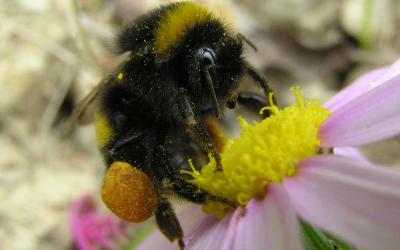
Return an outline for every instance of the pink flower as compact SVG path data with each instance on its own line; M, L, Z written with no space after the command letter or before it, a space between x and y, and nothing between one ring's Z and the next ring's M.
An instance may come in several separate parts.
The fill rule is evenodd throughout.
M203 213L198 206L190 206L182 211L178 216L184 230L187 249L244 249L299 250L304 249L300 234L298 217L303 220L362 249L369 250L383 249L388 250L400 249L400 171L392 168L375 166L364 159L352 146L367 144L393 136L400 132L400 60L390 67L376 70L363 76L348 88L341 92L324 106L332 113L318 131L321 147L333 147L335 154L313 156L297 164L297 174L285 177L282 182L267 184L267 195L262 199L251 199L244 208L240 207L220 221ZM177 249L177 244L168 242L157 230L141 244L140 249Z
M96 210L95 204L93 200L90 196L86 195L73 203L70 209L70 221L73 237L76 245L79 250L94 250L98 249L109 250L113 250L118 249L116 242L123 237L127 224L116 217L112 217L99 214Z

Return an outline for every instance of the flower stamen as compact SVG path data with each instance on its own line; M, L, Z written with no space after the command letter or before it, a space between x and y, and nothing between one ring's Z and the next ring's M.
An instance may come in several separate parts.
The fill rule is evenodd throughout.
M280 110L273 102L273 95L269 95L270 106L262 108L259 113L269 109L271 116L261 121L250 124L242 117L238 117L242 130L240 137L234 140L228 140L221 154L221 158L224 171L215 172L216 164L212 157L209 163L202 168L199 173L190 162L192 172L184 172L194 177L191 181L201 188L214 195L245 206L252 198L261 199L266 195L266 188L269 183L280 183L287 177L296 176L298 163L318 153L320 142L318 135L319 128L328 117L330 113L316 100L302 99L299 86L290 90L296 99L296 103ZM218 204L214 201L210 201L202 208L205 212L214 214L221 218L233 209L223 204Z

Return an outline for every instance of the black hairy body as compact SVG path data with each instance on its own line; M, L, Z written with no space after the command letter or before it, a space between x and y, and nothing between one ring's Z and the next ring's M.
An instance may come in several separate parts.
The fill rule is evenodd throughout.
M168 195L172 193L192 202L203 203L210 199L219 199L188 183L186 177L179 172L188 168L188 158L201 163L208 159L208 154L215 158L219 167L216 171L223 171L216 145L216 136L206 124L207 119L220 119L220 114L225 107L234 108L236 103L259 107L266 105L264 99L257 96L237 93L240 78L247 73L263 88L265 95L270 92L268 85L242 57L242 41L249 42L243 35L233 36L223 23L211 13L199 5L189 2L182 2L161 7L141 17L123 31L117 39L120 53L129 52L131 57L112 74L97 88L96 101L98 105L96 115L98 145L108 167L117 162L125 162L145 173L150 178L157 196L157 206L154 211L159 228L171 241L178 240L180 247L184 247L182 230L171 206L168 201Z

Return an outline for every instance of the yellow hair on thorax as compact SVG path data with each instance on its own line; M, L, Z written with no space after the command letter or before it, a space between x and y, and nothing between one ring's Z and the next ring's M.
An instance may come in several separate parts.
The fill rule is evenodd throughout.
M161 58L167 57L173 48L177 46L184 38L188 31L198 25L204 24L211 19L215 19L214 15L209 11L205 8L193 2L180 2L176 7L168 13L160 20L159 25L155 32L154 47L154 51L157 56Z

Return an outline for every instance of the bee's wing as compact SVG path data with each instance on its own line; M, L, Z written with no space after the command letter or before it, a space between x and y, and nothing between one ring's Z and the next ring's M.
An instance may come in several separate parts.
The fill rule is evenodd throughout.
M120 72L124 66L131 58L127 58L122 60L122 61L113 73L110 74L101 80L99 84L82 100L78 104L73 111L71 118L71 124L79 123L81 125L85 125L90 123L94 121L96 102L97 98L104 88L107 88L110 84L116 80L118 72Z
M101 80L101 82L91 90L89 94L86 95L84 99L80 101L74 109L70 117L66 121L63 125L61 131L61 137L66 137L70 135L74 128L76 124L85 125L90 123L94 121L96 105L97 103L97 99L101 91L112 82L115 77L111 75Z
M97 103L97 98L102 90L108 86L109 84L113 82L115 78L115 74L112 74L103 79L102 80L95 88L91 90L91 92L86 95L84 99L79 102L73 111L70 120L71 123L78 123L81 125L85 125L90 123L94 121L95 110Z

